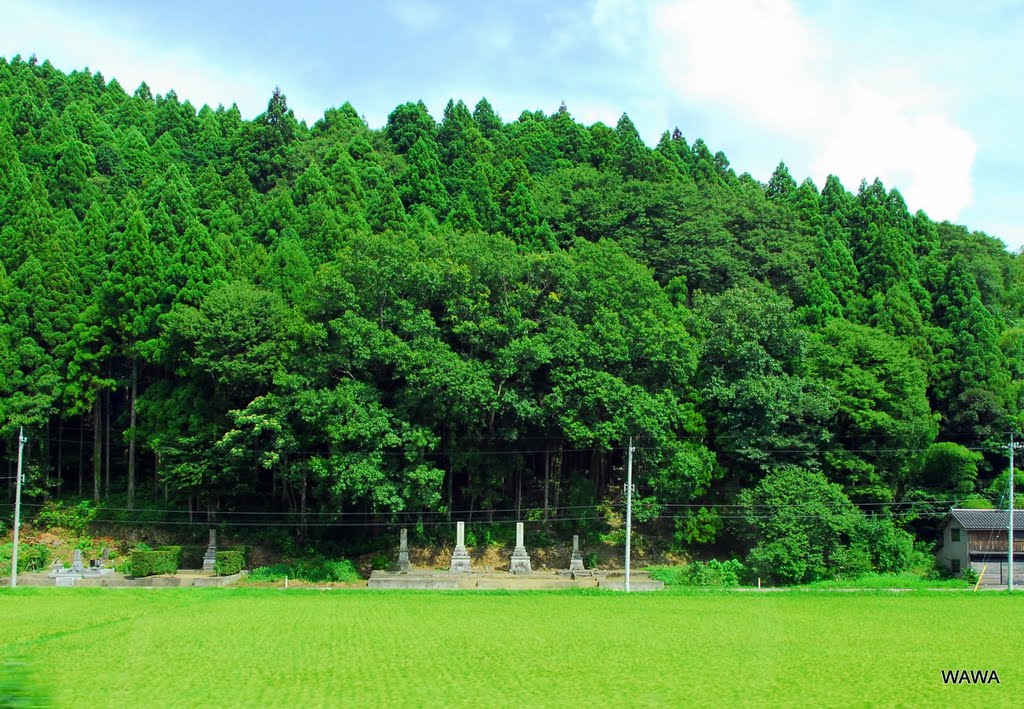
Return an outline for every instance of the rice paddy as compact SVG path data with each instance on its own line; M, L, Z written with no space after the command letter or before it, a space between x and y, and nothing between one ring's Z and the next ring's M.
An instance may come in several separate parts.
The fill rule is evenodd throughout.
M57 707L579 706L881 706L1020 705L1024 669L1024 597L992 592L674 592L624 595L608 592L460 593L230 589L23 589L0 591L0 660L19 660L27 670L22 683ZM997 670L1000 684L945 685L940 672L951 669Z

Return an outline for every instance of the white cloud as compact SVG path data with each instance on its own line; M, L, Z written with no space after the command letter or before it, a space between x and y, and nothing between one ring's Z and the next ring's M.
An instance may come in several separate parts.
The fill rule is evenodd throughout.
M687 0L654 7L651 28L657 43L660 66L667 83L682 95L694 100L723 104L746 115L773 130L799 136L815 125L829 108L830 96L817 70L825 55L825 47L811 25L799 16L787 0L740 0L733 2L720 2L716 0Z
M635 7L616 0L597 0L592 13L593 26L607 44L623 54L631 46L643 53L637 61L654 63L661 82L685 103L724 113L728 121L778 144L786 152L813 156L806 165L789 164L794 175L811 173L820 186L829 172L838 175L849 189L856 189L861 179L880 177L888 187L899 187L911 209L924 209L933 218L954 220L972 201L971 173L976 149L975 140L943 110L943 93L923 81L911 68L889 62L873 69L874 57L844 56L843 45L798 12L793 0L673 0L643 7L647 16L638 21ZM638 66L638 74L651 69Z
M567 105L567 109L575 120L585 125L590 125L600 122L608 126L614 127L622 114L622 108L604 103L581 101L575 101Z
M932 218L957 220L959 213L972 202L971 172L977 147L972 136L943 114L901 105L898 99L866 87L853 86L845 93L843 110L831 117L829 128L818 145L819 153L812 170L816 176L836 173L847 187L855 189L862 178L881 177L888 187L898 186L911 209L924 209Z

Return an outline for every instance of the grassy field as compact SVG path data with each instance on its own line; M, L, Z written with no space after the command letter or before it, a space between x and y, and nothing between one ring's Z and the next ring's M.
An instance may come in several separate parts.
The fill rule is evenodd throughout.
M37 589L0 590L0 659L20 659L30 674L29 684L45 692L57 707L580 706L1019 706L1024 686L1024 597L992 592L667 592L658 594L315 591L204 589ZM941 669L996 669L1002 684L945 686Z

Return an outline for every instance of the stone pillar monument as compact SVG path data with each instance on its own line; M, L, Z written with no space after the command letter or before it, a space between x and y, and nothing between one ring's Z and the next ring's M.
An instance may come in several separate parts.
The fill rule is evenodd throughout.
M460 521L457 524L457 534L456 545L452 555L449 572L470 573L470 558L465 546L464 533L464 522Z
M400 545L398 562L399 572L402 573L409 573L411 567L408 550L407 539L407 529L403 527L400 531Z
M514 574L528 574L532 572L530 559L525 549L524 540L524 525L520 522L516 522L516 544L512 556L509 571Z
M209 529L209 544L204 556L202 570L205 572L214 572L215 568L217 548L216 541L216 529Z
M583 562L579 544L579 535L573 535L573 547L569 570L570 571L585 571L585 567Z
M80 549L75 549L73 555L73 559L71 567L71 571L74 573L82 573L85 569L83 563L82 557L82 553Z

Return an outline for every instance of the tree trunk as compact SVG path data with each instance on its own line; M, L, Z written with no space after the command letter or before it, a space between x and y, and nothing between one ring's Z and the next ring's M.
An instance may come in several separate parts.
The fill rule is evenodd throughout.
M453 494L453 486L454 470L452 467L451 456L449 456L448 485L447 495L448 499L447 506L447 520L450 522L452 518Z
M44 489L50 487L48 486L52 464L51 451L50 445L52 425L51 421L52 417L47 417L41 449L43 464L43 469Z
M94 435L93 458L93 497L96 502L99 502L100 498L102 450L102 441L103 443L101 393L97 390L94 405Z
M58 423L57 448L57 454L56 475L57 479L56 484L56 495L59 499L61 493L62 481L62 472L63 458L62 454L63 444L63 420L59 418Z
M516 520L521 521L522 484L522 468L517 469L516 492Z
M303 468L302 479L302 485L300 505L300 519L304 537L306 536L307 524L306 514L307 512L307 474L305 468Z
M545 444L544 459L544 511L543 516L545 523L548 519L549 509L550 474L550 452L548 444Z
M79 451L78 470L78 497L81 498L83 496L84 466L85 455L84 450L84 437L85 421L83 416L83 419L80 423Z
M127 506L130 511L134 508L136 464L136 409L138 374L138 360L133 358L131 376L130 409L129 436L128 475L127 488Z
M110 487L111 469L110 450L111 452L110 439L110 412L111 408L110 399L110 390L108 389L106 393L106 419L105 442L105 497L109 498Z
M554 492L553 497L553 506L555 510L555 516L558 516L560 489L564 456L564 441L560 440L558 446L552 468L554 475L553 488Z

